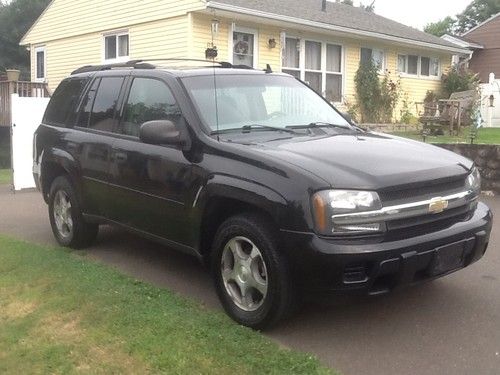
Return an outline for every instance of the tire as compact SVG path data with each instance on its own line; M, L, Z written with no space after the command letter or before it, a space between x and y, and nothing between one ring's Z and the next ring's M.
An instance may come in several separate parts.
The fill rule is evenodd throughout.
M269 328L290 314L294 305L294 294L288 265L286 259L278 250L278 243L276 231L269 229L275 227L265 217L253 214L242 214L228 219L219 227L214 240L212 250L212 271L217 294L227 314L239 324L255 329Z
M48 209L50 222L54 236L60 245L76 249L80 249L89 246L96 239L98 232L99 225L85 222L81 210L81 206L76 193L72 185L66 177L60 176L55 179L52 184L50 189Z

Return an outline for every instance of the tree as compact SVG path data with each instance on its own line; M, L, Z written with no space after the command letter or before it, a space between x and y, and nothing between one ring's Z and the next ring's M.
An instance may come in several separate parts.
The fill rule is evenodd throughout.
M441 36L447 33L462 34L466 32L492 16L500 12L500 0L473 0L466 8L463 12L457 15L456 18L449 16L444 19L434 23L429 23L424 29L424 31L437 36Z
M9 68L17 68L21 70L25 73L29 72L30 63L29 54L25 47L19 46L19 42L23 36L50 2L50 0L13 0L10 2L0 0L0 71Z
M491 16L500 12L500 0L473 0L466 8L462 13L457 16L458 20L456 30L456 32L460 33L464 33L484 21L491 17Z
M373 13L375 10L375 0L373 0L371 4L369 5L365 5L362 3L361 2L359 6L360 8ZM337 3L340 3L345 5L354 6L354 1L352 0L336 0Z
M368 12L373 13L375 12L375 0L373 0L371 4L369 5L365 5L362 3L360 3L360 8L361 8Z
M457 21L449 16L437 22L427 24L424 28L424 32L440 37L446 34L452 34Z

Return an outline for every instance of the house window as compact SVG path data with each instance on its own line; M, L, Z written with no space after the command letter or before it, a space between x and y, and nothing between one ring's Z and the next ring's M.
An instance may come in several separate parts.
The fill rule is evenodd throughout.
M309 85L313 89L320 94L322 93L322 81L323 75L321 69L321 58L322 46L320 42L305 41L305 80Z
M282 61L283 68L283 72L294 76L295 77L300 79L300 40L295 38L286 38L285 47L283 53L283 63Z
M232 44L233 55L232 56L233 60L233 64L238 65L245 65L251 67L256 67L257 63L256 53L257 49L256 43L257 39L256 32L249 30L234 29L233 33Z
M362 64L371 60L373 61L373 62L377 67L380 73L383 73L385 70L385 52L381 50L377 49L367 48L361 48L361 58L360 60Z
M319 41L305 40L290 37L286 37L283 52L283 66L282 71L303 80L314 90L331 102L340 102L342 99L343 81L343 53L342 46Z
M423 77L439 77L440 71L440 61L438 58L434 58L412 55L398 55L398 72Z
M341 46L328 44L326 46L326 71L325 94L326 99L331 102L340 102L342 95L342 72L341 74L342 64L341 62L342 58L342 50Z
M129 37L128 33L120 33L118 34L108 35L104 36L104 61L126 61L129 57Z
M45 47L36 47L34 53L35 51L35 81L40 82L44 82L46 78L46 58Z
M408 74L417 75L418 73L418 65L419 57L414 55L409 55L408 57L407 68L407 72Z

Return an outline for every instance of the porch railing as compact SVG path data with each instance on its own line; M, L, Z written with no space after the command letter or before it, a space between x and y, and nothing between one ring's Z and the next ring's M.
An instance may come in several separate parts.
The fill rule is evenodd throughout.
M51 93L46 83L31 82L23 81L0 81L0 126L11 126L11 94L17 94L21 97L50 97Z

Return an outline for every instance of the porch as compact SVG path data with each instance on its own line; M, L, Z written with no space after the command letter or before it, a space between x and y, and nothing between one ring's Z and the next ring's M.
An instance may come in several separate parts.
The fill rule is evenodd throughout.
M12 123L12 110L11 95L16 94L20 97L50 97L51 93L46 83L31 82L23 81L0 81L0 126L10 127Z

